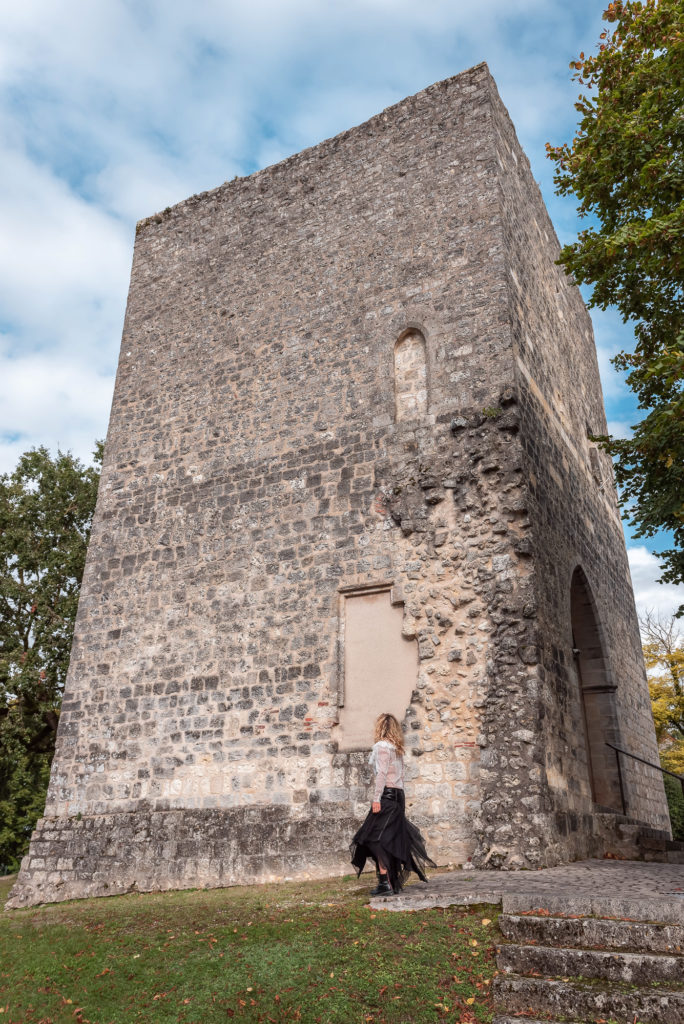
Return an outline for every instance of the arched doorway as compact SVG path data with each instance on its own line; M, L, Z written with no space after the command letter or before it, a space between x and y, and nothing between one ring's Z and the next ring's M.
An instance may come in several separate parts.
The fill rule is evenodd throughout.
M619 727L615 697L616 689L605 654L601 628L594 599L585 574L579 566L573 573L571 585L571 612L573 655L579 683L588 767L593 801L604 809L620 812L624 810L615 752L608 744L620 746Z

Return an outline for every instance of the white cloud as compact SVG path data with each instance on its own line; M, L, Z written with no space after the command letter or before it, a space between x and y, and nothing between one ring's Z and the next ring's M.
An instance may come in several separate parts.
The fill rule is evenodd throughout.
M657 559L645 546L629 546L627 550L637 610L641 617L648 611L654 611L666 617L674 613L680 605L684 604L684 585L661 584L656 582L662 572Z
M632 425L632 420L610 419L607 424L608 433L614 437L624 439L631 438L633 434Z
M30 448L44 444L54 452L59 446L64 452L68 450L86 462L90 462L95 440L105 436L114 380L112 375L104 375L80 362L64 362L60 354L33 353L19 358L2 359L0 377L0 453L0 473L12 471L20 454Z
M80 420L83 435L102 436L118 349L132 252L134 221L230 178L253 171L360 122L408 94L487 59L554 215L561 217L563 238L574 235L573 202L552 197L552 165L544 158L544 141L561 141L572 133L576 87L570 80L567 60L596 43L601 10L590 0L568 5L558 0L483 0L475 5L436 0L348 0L323 3L318 0L146 0L145 4L122 0L25 0L5 5L0 43L0 220L0 320L6 339L0 350L0 372L24 398L31 390L20 374L30 372L47 387L55 368L67 368L73 380L95 379ZM41 392L41 436L28 432L15 402L6 408L19 418L6 437L24 436L55 446L75 420L71 392L62 390L63 398ZM620 324L599 319L597 333L605 394L611 402L623 394L623 385L608 363L609 355L623 346ZM16 456L18 441L0 439L1 464ZM40 377L39 363L17 357L43 353L48 376Z
M20 326L18 333L30 347L62 345L92 361L100 362L99 352L102 344L109 348L104 358L111 368L115 351L111 346L111 333L121 325L121 303L130 269L132 234L131 228L77 195L45 167L39 166L24 153L5 145L0 170L0 221L4 225L0 237L0 300L3 321Z

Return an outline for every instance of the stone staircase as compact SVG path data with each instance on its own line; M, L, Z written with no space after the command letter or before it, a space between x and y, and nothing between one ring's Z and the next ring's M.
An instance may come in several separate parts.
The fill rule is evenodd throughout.
M610 838L604 840L604 847L608 856L613 855L618 858L656 863L684 864L684 842L671 839L663 832L619 816L613 815L606 826L606 833Z
M500 1011L493 1024L547 1024L551 1022L639 1024L684 1024L684 871L680 891L674 888L670 898L641 899L552 897L539 906L539 897L520 895L504 896L499 925L505 941L497 948L498 973L494 985L495 1002Z

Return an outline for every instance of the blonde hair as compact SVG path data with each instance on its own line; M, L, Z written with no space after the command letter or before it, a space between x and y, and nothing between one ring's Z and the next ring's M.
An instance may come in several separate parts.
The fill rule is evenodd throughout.
M390 742L395 748L398 754L404 755L404 744L402 728L399 722L395 716L389 713L381 713L375 721L374 736L374 741L377 742L383 740Z

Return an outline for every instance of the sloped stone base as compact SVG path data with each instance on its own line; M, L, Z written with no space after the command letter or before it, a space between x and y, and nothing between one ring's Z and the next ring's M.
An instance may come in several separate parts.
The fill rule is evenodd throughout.
M621 860L649 860L667 863L681 863L683 845L672 841L669 832L654 828L645 823L618 813L594 810L582 813L565 811L547 815L545 825L545 844L538 853L536 863L526 859L524 842L512 843L506 846L494 844L487 849L486 840L481 842L472 857L473 866L480 869L517 870L532 867L552 867L579 860L609 858Z
M311 878L329 876L350 868L348 843L360 823L333 803L307 807L306 816L296 817L291 807L271 805L209 810L171 809L71 818L44 818L38 822L28 854L23 860L19 877L5 906L11 909L71 899L120 894L125 892L223 886L281 880L287 877Z

